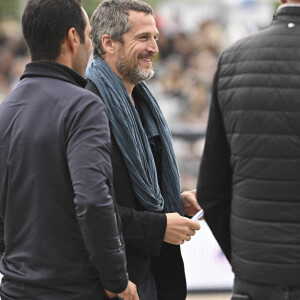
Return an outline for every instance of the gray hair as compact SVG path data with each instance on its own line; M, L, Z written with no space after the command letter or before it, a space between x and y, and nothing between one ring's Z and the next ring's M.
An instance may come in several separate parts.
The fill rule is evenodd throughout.
M91 18L91 38L93 43L94 51L95 56L101 56L105 54L101 39L104 34L108 34L112 40L118 41L123 44L123 34L127 32L132 26L128 21L129 12L130 10L140 12L154 16L154 12L150 5L142 1L136 0L106 0L98 5Z

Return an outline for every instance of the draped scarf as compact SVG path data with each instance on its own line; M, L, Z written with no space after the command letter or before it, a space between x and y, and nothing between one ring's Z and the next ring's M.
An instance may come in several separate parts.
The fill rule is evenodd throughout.
M144 82L137 84L134 89L138 93L143 115L144 127L136 110L120 77L107 65L103 59L96 57L86 71L86 77L94 83L100 93L101 97L107 108L111 130L115 138L117 144L122 154L127 168L129 172L131 184L138 200L143 207L150 211L158 212L162 211L167 212L176 212L183 214L181 199L179 174L174 151L171 138L171 134L161 110L158 105L154 97ZM159 186L156 167L148 138L156 135L160 136L162 144L162 170L161 190Z

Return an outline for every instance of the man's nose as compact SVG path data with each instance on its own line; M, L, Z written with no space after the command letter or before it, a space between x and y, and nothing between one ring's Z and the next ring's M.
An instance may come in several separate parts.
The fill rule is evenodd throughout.
M151 38L153 39L149 40L149 42L147 46L147 51L149 52L153 52L151 53L157 54L159 51L157 43L157 40L155 38Z

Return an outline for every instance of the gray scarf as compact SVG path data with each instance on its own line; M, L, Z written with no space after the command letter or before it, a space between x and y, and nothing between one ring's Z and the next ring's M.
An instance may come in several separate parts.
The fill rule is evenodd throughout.
M112 132L123 156L128 169L132 185L136 195L141 205L148 210L153 211L177 212L183 214L180 191L179 174L171 139L171 135L163 115L154 97L144 82L137 84L135 88L140 96L142 101L141 106L143 111L144 127L136 110L121 79L112 70L101 58L97 57L91 64L87 70L86 77L95 84L107 108ZM148 137L159 135L162 142L162 186L160 191L155 163L149 142Z

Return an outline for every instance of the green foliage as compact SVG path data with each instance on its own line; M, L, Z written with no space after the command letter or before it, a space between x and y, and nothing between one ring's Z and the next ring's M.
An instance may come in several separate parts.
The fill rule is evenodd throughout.
M3 19L8 17L13 18L19 20L21 19L22 11L27 1L28 0L0 0L0 21ZM83 5L87 12L90 17L91 15L95 9L102 1L100 0L83 0ZM145 2L149 4L155 9L156 6L159 0L144 0Z
M0 20L5 19L3 18L8 18L20 19L20 1L18 0L0 0Z
M274 10L275 12L277 8L282 4L280 0L272 0L272 1L274 4L275 10Z
M95 0L83 0L83 6L87 12L88 15L91 16L96 7L103 1Z

